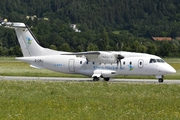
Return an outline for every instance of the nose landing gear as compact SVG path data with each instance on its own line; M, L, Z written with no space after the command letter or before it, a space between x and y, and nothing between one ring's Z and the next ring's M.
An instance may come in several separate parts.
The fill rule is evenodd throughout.
M104 81L109 81L111 79L109 78L104 78Z
M158 81L159 83L163 83L164 79L163 81L163 78L159 78Z
M159 75L155 77L157 78L159 83L163 83L164 81L164 76L163 75Z

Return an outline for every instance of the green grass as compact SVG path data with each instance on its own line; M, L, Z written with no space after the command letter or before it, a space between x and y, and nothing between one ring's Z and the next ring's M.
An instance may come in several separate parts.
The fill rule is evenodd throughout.
M165 120L163 119L172 120L180 120L180 85L176 84L149 84L143 83L135 84L121 83L97 82L59 82L31 81L10 81L0 80L0 120L9 120L24 119L41 120L48 119L55 120L59 119L64 120L109 120L152 120ZM32 68L27 64L13 59L15 58L0 58L0 75L33 76L37 76L80 77L84 77L80 75L75 75L52 72L52 71L42 69L42 70ZM170 78L170 79L175 78L179 79L180 69L180 59L172 58L164 59L173 66L177 71L177 73L171 76L166 76ZM135 77L130 76L131 79ZM125 76L124 78L129 78Z
M126 119L131 120L165 120L163 119L172 120L176 120L180 119L180 85L152 84L144 84L146 83L138 84L117 83L95 82L54 82L32 81L0 81L0 119L29 119L40 120L49 119L54 120L58 119L65 120L118 120Z

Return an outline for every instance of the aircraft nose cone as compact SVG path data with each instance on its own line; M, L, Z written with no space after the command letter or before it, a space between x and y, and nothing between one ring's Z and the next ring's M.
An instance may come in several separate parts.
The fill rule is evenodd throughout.
M169 68L169 73L174 74L172 73L176 73L176 71L172 66L170 70Z
M167 71L167 73L172 74L176 73L176 71L173 67L169 65Z
M176 71L171 65L167 64L162 64L161 69L158 71L164 74L172 74L176 73Z

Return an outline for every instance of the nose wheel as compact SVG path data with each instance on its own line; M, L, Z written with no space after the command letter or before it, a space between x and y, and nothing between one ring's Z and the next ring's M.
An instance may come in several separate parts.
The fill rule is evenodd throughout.
M163 78L159 78L158 81L159 83L163 83L164 79L163 81Z
M109 81L111 79L109 78L104 78L104 81Z

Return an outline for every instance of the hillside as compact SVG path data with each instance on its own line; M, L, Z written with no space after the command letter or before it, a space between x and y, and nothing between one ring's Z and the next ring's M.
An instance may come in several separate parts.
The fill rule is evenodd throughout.
M0 17L9 19L7 21L18 21L27 23L30 26L32 26L32 30L35 34L42 45L46 47L50 47L54 49L70 51L102 50L122 50L144 52L165 56L175 56L179 55L179 41L175 40L168 42L154 42L150 39L154 36L171 37L174 39L180 36L180 0L163 0L165 1L157 0L120 0L83 0L85 1L77 0L39 0L5 0L7 1L0 0ZM19 46L13 31L0 28L0 37L1 47L0 49L1 55L22 55L17 52ZM82 33L75 33L69 26L69 24L77 24L78 29L80 29ZM28 19L27 21L26 16L32 16L34 15L38 16L34 20ZM41 18L48 18L48 21L45 21Z

